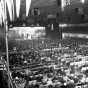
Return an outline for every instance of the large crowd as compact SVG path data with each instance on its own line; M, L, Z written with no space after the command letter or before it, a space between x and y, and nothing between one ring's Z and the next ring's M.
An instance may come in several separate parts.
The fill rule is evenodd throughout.
M33 48L33 47L27 50L15 51L9 53L10 67L10 68L12 75L13 80L18 88L87 88L88 86L88 50L87 41L85 42L74 40L65 40L61 41L53 40L40 40L42 41L38 41L37 49L35 49L36 47ZM34 44L35 46L35 43Z

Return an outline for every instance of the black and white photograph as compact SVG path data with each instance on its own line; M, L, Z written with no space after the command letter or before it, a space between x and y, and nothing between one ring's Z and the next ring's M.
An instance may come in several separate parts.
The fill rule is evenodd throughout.
M88 88L88 0L0 0L0 88Z

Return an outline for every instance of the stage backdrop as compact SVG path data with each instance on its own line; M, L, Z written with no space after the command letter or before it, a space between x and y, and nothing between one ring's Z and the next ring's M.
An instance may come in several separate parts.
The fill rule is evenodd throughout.
M45 31L45 27L13 27L15 28L10 28L9 35L10 40L12 37L12 39L21 40L29 40L42 38L46 35Z

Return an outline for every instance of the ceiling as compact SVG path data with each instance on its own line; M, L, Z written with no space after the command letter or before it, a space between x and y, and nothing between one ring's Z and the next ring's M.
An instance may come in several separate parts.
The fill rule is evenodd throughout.
M42 9L47 12L48 9L52 12L52 8L55 8L56 9L57 8L57 0L33 0L31 1L31 6L30 6L30 9L33 9L33 8L39 8L40 10ZM24 14L26 13L26 0L21 0L21 8L20 8L20 15L22 13ZM14 0L14 3L17 4L15 3L15 0ZM51 8L51 7L53 7ZM46 9L46 8L48 8Z
M52 6L56 5L56 0L32 0L31 7L31 8L38 7L43 7L48 6Z
M62 12L60 7L62 7L57 5L57 0L32 0L32 1L31 5L30 10L34 8L38 8L39 9L41 14L40 17L41 18L34 17L33 19L30 15L30 11L29 14L29 15L26 20L29 22L31 21L32 23L34 19L38 19L42 18L43 20L47 19L47 16L51 14L53 15L57 15L55 14L59 13L58 17L56 18L60 20L59 21L61 24L62 22L65 23L77 24L82 23L88 22L88 0L84 0L87 1L83 4L79 1L81 0L71 0L71 4L66 6L64 9L64 12L63 10ZM26 11L26 2L25 1L27 0L21 0L21 3L20 16L19 18L22 19L27 18L25 17ZM77 8L82 8L83 10L83 14L79 14L78 11L77 13L75 9Z
M59 10L58 9L57 0L32 0L30 8L29 15L30 16L26 17L26 0L21 0L21 4L20 13L20 17L18 18L16 16L16 7L15 10L15 20L17 24L17 22L19 23L18 24L22 22L19 22L18 21L18 19L22 20L27 20L25 21L30 23L35 21L35 19L42 19L46 20L48 15L52 14L50 15L56 15L56 14ZM35 9L33 8L38 8L39 9L41 14L40 17L32 17L31 14L31 9ZM8 21L10 19L9 16L9 12L8 15ZM15 0L14 1L14 2L16 6ZM28 19L26 19L26 18L27 18Z

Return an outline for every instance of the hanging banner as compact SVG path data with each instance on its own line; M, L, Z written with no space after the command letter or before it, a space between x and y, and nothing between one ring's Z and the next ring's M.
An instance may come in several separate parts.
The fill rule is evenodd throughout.
M65 5L66 7L66 0L61 0L61 6L63 12Z
M65 6L70 5L70 2L72 1L68 0L61 0L61 7L63 12Z
M85 2L85 0L80 0L80 2L84 4Z
M2 26L2 6L0 1L0 23Z
M5 7L6 1L2 0L1 0L0 4L1 2L1 12L0 13L2 17L0 20L2 20L2 23L5 22L5 16L6 18L5 13Z
M70 0L66 0L66 5L70 5L71 0L70 2Z
M14 4L13 0L11 0L11 4L12 10L12 20L14 20Z
M6 0L6 2L9 14L10 18L11 22L13 18L12 17L12 11L11 0Z
M30 7L31 5L31 0L26 0L26 16L28 16Z
M16 0L16 14L18 18L20 14L20 10L21 0Z

